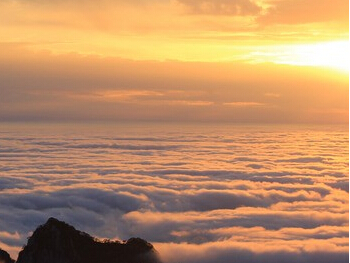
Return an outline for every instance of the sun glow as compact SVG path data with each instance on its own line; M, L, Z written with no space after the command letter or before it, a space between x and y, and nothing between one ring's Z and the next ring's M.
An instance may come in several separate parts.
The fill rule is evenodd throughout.
M340 41L338 42L330 42L296 46L292 51L293 55L294 55L289 62L289 64L302 65L317 66L321 66L332 67L343 70L349 70L349 41Z
M251 53L249 57L252 61L257 63L266 62L272 62L278 64L283 64L305 66L310 66L329 67L345 71L349 71L349 41L334 41L332 42L328 42L309 44L292 45L272 47L265 47L256 52Z

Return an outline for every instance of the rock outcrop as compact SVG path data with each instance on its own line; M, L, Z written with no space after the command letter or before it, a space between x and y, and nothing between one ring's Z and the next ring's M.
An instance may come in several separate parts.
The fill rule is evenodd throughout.
M13 263L15 262L10 256L7 252L1 249L0 250L0 263Z
M72 226L51 217L44 225L39 226L28 240L27 244L19 254L17 263L160 263L158 255L153 245L139 238L132 238L125 242L115 241L99 241L88 234L77 230Z

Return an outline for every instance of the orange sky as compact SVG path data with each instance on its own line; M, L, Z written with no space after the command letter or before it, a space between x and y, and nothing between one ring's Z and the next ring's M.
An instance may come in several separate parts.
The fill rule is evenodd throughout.
M0 120L150 120L247 122L348 123L348 9L348 1L342 0L329 1L301 0L260 1L246 0L197 0L83 1L5 0L0 3L0 70L1 89Z

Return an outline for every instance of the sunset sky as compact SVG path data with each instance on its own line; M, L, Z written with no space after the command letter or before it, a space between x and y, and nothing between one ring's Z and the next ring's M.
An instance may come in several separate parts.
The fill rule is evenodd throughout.
M260 1L246 0L189 0L91 1L2 0L0 4L0 120L5 121L56 121L97 120L120 121L201 121L283 123L348 123L348 1L342 0L329 1L301 0Z
M218 263L247 262L252 263L349 262L349 0L181 0L0 0L0 248L9 251L14 259L35 228L53 216L97 237L124 240L136 236L153 243L166 263Z

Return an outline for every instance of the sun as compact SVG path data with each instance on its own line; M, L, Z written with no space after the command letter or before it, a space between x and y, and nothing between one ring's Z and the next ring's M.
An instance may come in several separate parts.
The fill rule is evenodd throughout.
M317 66L330 67L335 68L340 70L349 71L349 41L335 41L333 42L328 42L312 44L302 45L298 45L290 47L290 56L285 61L286 64L298 65L313 66Z
M305 66L326 67L332 68L343 71L349 72L349 41L333 41L329 42L323 42L307 44L281 45L275 46L271 46L260 48L260 50L256 52L252 52L249 57L253 63L272 62L278 64Z

